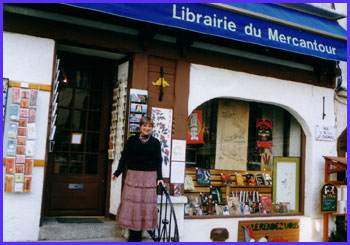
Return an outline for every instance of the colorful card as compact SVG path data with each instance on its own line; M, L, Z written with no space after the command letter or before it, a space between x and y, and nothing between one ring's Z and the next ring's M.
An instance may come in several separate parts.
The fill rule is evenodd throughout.
M145 104L141 104L131 103L131 112L142 113L147 113L147 105Z
M17 104L21 103L20 102L20 97L21 89L19 88L12 88L12 103Z
M30 107L29 110L29 114L28 123L34 123L36 118L36 109L37 111L36 107Z
M20 108L19 111L19 117L23 118L27 118L29 114L29 110L24 108Z
M142 116L142 114L140 114L132 113L130 116L130 122L139 123Z
M27 136L27 128L23 127L19 127L18 130L17 136Z
M25 155L16 155L16 161L15 159L16 164L20 163L18 164L24 164L25 162Z
M14 176L15 177L14 180L15 183L23 183L24 181L24 174L22 173L23 174L19 174L15 173Z
M140 129L140 125L135 123L130 123L129 130L131 132L138 132Z
M34 161L33 159L26 159L25 162L24 174L26 175L30 175L32 174L32 170Z
M5 178L5 186L4 191L7 192L13 192L13 190L14 176L12 175L6 175Z
M21 94L21 99L30 99L30 90L24 89L22 89Z
M26 145L26 137L24 136L18 136L17 139L17 146L20 145Z
M24 177L23 192L30 192L31 190L32 177L28 176L26 176Z
M20 102L20 107L23 108L28 108L29 106L29 100L22 99Z
M17 146L16 150L16 154L19 155L24 155L26 153L26 149L25 146Z
M24 173L24 164L15 164L15 173Z
M34 155L35 141L33 140L27 140L26 149L26 156L31 157L35 156Z
M9 138L7 146L7 156L15 156L16 154L16 152L17 140L10 140Z
M19 127L27 127L28 119L29 118L19 118Z
M31 90L30 93L30 106L35 106L37 105L38 91L39 90Z
M19 124L15 122L10 122L9 125L8 134L8 138L11 139L16 139L17 135L18 127Z
M6 174L14 174L15 172L15 158L11 157L7 157L6 160Z
M19 112L20 108L19 105L10 105L10 111L9 116L11 121L18 121L19 119Z
M36 137L36 127L35 123L28 123L27 127L27 131L28 135L27 134L27 139L35 139Z
M14 183L14 192L23 192L23 182L21 183Z

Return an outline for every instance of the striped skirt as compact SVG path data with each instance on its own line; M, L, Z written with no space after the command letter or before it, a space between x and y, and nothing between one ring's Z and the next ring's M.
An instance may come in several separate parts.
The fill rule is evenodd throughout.
M156 171L144 171L128 170L124 183L121 200L120 204L117 211L116 220L121 227L136 231L143 230L149 230L156 229L158 224L157 199L156 187L157 177Z

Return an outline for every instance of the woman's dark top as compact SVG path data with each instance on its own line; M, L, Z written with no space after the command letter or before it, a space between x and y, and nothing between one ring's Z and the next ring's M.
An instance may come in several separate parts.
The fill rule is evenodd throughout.
M152 136L150 138L146 143L142 143L139 138L139 134L138 134L129 138L126 143L121 156L118 167L114 174L117 177L122 173L125 168L132 170L153 171L157 171L157 180L162 179L162 166L161 145L158 139L157 139Z

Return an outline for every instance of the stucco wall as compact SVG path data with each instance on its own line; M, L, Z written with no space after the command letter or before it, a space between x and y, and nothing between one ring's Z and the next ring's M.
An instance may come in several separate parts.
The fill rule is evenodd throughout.
M315 129L316 125L320 125L335 126L334 97L334 90L295 82L260 76L200 65L192 64L190 75L190 92L188 108L189 114L199 105L211 99L221 97L272 104L283 108L289 111L296 119L300 124L306 135L305 197L305 215L304 219L311 218L309 222L314 223L323 218L319 211L319 190L323 184L324 176L324 155L336 156L336 142L315 141ZM315 228L305 231L301 228L301 237L309 237L313 241L322 241L322 226L318 232ZM204 226L213 223L222 224L219 220L205 220ZM191 226L197 221L191 221L185 220L185 230L187 231L187 225ZM325 97L325 109L326 117L322 120L323 106L323 97ZM187 240L185 235L182 241L193 241L189 236ZM236 222L237 220L231 218L231 222ZM199 240L204 236L198 235ZM190 234L194 234L192 232L185 232Z
M37 84L51 84L53 67L55 41L52 40L5 32L3 32L3 77L9 78L12 81L16 81ZM3 241L37 241L39 233L39 226L42 198L44 167L34 167L32 175L32 191L29 193L3 193ZM37 130L36 135L34 160L45 160L47 130L49 106L50 93L45 91L40 91L38 95L36 125ZM3 144L3 157L6 157L7 134L8 120L7 118L5 125ZM10 88L8 104L11 104L11 90ZM5 176L5 166L3 172Z

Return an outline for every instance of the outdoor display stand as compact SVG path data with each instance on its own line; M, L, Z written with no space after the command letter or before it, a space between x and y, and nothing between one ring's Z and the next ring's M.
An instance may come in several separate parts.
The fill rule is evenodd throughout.
M325 160L325 183L335 185L346 185L346 181L331 181L330 178L330 174L336 173L347 170L347 159L343 157L338 157L324 156ZM324 220L323 235L323 242L328 242L328 238L329 218L329 214L335 212L333 211L323 211ZM343 214L339 214L342 215L348 215L345 213Z

